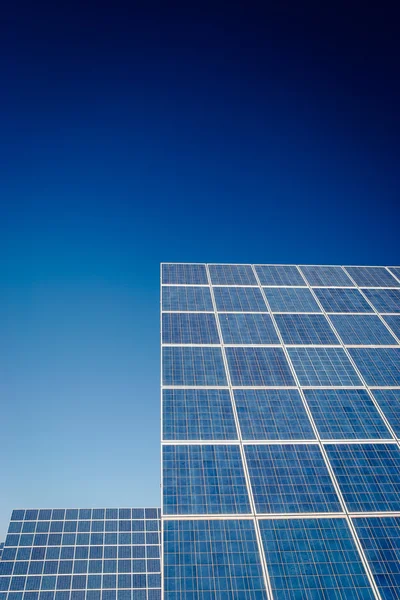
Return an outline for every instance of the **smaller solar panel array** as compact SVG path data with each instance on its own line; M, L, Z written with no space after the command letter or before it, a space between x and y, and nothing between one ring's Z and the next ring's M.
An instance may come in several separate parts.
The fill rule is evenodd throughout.
M160 508L109 508L105 509L30 509L13 511L0 563L0 600L161 600L160 533Z
M245 265L163 264L162 269L162 350L164 598L168 600L254 599L285 600L400 598L399 542L400 538L400 268L275 265Z

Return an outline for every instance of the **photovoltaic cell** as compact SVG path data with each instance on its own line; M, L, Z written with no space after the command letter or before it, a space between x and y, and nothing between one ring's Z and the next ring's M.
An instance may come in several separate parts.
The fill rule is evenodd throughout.
M181 445L175 446L165 445L163 449L163 498L164 514L173 515L197 514L246 513L251 512L239 446L209 445Z
M346 270L351 277L357 284L360 287L399 287L400 283L390 274L388 270L383 267L346 267Z
M220 342L215 318L214 314L208 313L163 313L162 318L162 333L163 343L186 344L219 344Z
M272 312L286 312L290 313L301 312L322 312L312 294L308 288L293 288L264 288L264 292L266 296Z
M400 279L400 267L390 267L390 270L393 275L398 279Z
M256 509L258 514L277 513L335 512L342 510L322 455L318 445L245 445L245 451Z
M272 440L307 439L314 439L315 435L298 391L297 390L271 389L266 390L260 389L256 390L247 389L243 390L235 390L234 395L243 440L261 440L268 439Z
M257 285L257 281L250 265L210 265L209 268L212 285Z
M285 344L312 345L326 345L330 344L337 345L340 343L333 331L324 315L309 315L287 314L276 314L275 319Z
M213 311L213 306L210 291L208 287L202 287L198 286L194 287L186 286L165 286L162 290L162 309L165 311Z
M216 305L219 312L241 312L245 311L252 312L268 312L268 310L261 293L258 288L216 287L214 289L214 293Z
M290 386L295 385L295 383L285 356L281 348L255 348L227 347L226 352L232 384L234 386Z
M400 339L400 315L395 315L391 316L386 316L384 319L385 321L389 326L395 335Z
M357 532L358 536L381 595L382 600L397 600L400 596L400 517L360 517L352 520Z
M281 266L279 265L257 265L255 268L261 285L276 285L285 286L298 285L302 286L306 283L298 270L296 266L288 265Z
M269 314L251 314L229 313L221 313L219 318L223 339L225 344L280 344L279 339Z
M232 440L237 439L237 434L230 396L229 391L224 389L175 389L163 390L163 435L165 440L222 440L227 439Z
M400 437L400 390L382 389L383 390L373 389L373 394L390 425L393 429L397 437Z
M345 313L349 312L362 313L366 312L373 313L373 309L357 289L342 289L316 288L314 291L323 308L327 312L341 312Z
M164 554L165 576L164 582L165 596L170 600L239 600L267 600L254 524L252 520L188 520L184 521L164 521Z
M339 348L288 348L288 352L301 386L329 386L333 387L340 386L345 387L362 386L361 382L345 353L343 349Z
M396 444L341 444L339 445L325 445L329 459L345 501L350 512L375 511L400 511L400 450Z
M392 437L374 404L366 391L358 389L349 390L343 389L315 390L309 389L304 392L321 439L356 439L381 438L388 439Z
M344 518L307 518L299 519L259 520L260 528L272 590L275 598L285 600L312 600L316 599L355 600L373 600L374 595L348 525Z
M163 347L163 385L188 386L226 386L227 382L221 350L220 348L200 347Z
M203 264L162 264L162 284L187 284L208 285L208 280L205 265Z
M301 266L300 269L307 280L310 286L326 286L349 287L353 287L354 285L341 267L337 266Z
M396 289L364 289L363 292L371 303L372 303L377 311L381 313L400 313L400 290Z
M399 366L400 356L400 348L350 348L349 351L361 374L369 386L400 386L400 370Z
M374 345L397 344L396 340L390 333L377 315L331 315L330 317L332 322L344 344L349 345Z

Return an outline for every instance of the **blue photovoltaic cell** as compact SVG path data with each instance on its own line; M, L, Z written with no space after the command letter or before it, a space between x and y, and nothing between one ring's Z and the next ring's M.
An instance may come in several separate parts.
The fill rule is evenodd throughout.
M356 283L360 287L399 287L400 283L392 276L386 268L382 267L346 267L346 270L350 276Z
M340 343L333 331L329 323L324 315L309 315L287 314L276 314L275 319L283 340L284 344L313 345L339 345Z
M215 318L214 314L206 313L163 313L162 318L162 335L163 343L188 344L219 344L220 342Z
M164 592L166 600L267 600L260 558L253 520L187 520L185 521L164 521Z
M255 267L261 285L279 285L284 286L297 285L304 286L305 282L296 266L288 265L278 266L280 265L259 265Z
M326 286L349 287L355 287L348 276L340 266L301 266L300 269L307 280L310 286Z
M349 351L361 374L369 386L400 386L400 348L350 348Z
M220 348L184 347L164 347L162 352L163 360L163 384L175 386L226 386L227 382L221 350Z
M395 339L390 333L377 315L331 315L330 317L332 322L344 344L349 345L389 345L397 343Z
M214 287L214 293L217 310L221 312L244 312L269 312L263 298L259 288L253 288L249 287L245 288L231 287Z
M21 600L25 588L24 600L68 600L101 599L113 600L161 599L160 532L160 509L154 508L130 509L49 509L18 511L12 516L26 519L21 521L13 519L10 524L10 531L27 532L31 533L10 534L0 565L0 588L3 600Z
M361 386L361 382L345 353L343 349L339 348L288 348L288 352L301 386L340 386L344 387Z
M271 389L265 390L261 389L255 390L235 390L234 395L243 440L260 440L269 439L273 440L304 439L314 439L315 435L298 391L297 390Z
M308 288L263 288L272 312L287 312L291 313L300 312L322 312L312 294Z
M400 339L400 315L395 315L391 316L385 316L384 319L385 321L389 326L395 335Z
M345 501L350 512L376 511L400 511L400 450L396 444L341 444L339 445L326 445L327 454Z
M314 291L323 308L327 312L341 312L345 313L350 312L366 312L373 313L373 309L368 303L358 289L344 289L316 288Z
M374 404L366 391L358 389L346 390L347 389L325 390L304 390L306 399L319 432L321 439L354 439L382 438L387 439L392 437Z
M281 348L255 348L227 347L226 352L231 380L233 386L294 386L295 383L285 356Z
M231 440L238 439L229 391L224 389L215 390L209 389L181 389L175 390L163 390L163 431L165 440L222 440L227 439Z
M212 285L257 285L257 281L250 265L210 265L209 268Z
M400 390L383 389L383 390L374 389L373 394L390 425L393 429L397 437L400 437Z
M400 290L396 289L366 289L362 291L378 312L383 313L400 313Z
M162 267L162 284L189 284L208 285L208 280L205 265L203 264L164 264Z
M400 267L390 267L390 270L393 275L398 279L400 279Z
M352 520L357 532L358 536L381 595L382 600L397 600L400 596L400 517L360 517Z
M257 445L245 446L245 451L253 494L257 513L290 513L333 512L342 510L332 482L321 452L318 445L291 445Z
M180 445L176 446L166 445L163 449L163 498L164 514L195 514L250 513L250 506L239 446L211 445Z
M227 313L223 313L219 315L219 320L222 332L223 339L225 344L280 344L279 339L274 327L272 320L269 314L249 314Z
M213 311L213 306L209 287L191 286L166 286L162 288L162 309L165 311Z
M374 600L374 595L348 525L344 518L309 518L301 519L259 520L259 522L269 576L274 597L279 600Z

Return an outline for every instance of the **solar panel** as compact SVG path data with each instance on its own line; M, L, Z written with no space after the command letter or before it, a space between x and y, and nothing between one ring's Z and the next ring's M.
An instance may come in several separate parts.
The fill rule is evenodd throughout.
M399 551L397 546L400 506L400 447L395 435L400 435L400 347L399 343L400 283L393 268L363 267L272 265L214 265L164 266L162 337L163 343L162 384L164 575L164 600L264 599L273 600L360 600L399 597ZM124 576L124 562L117 573L112 572L114 556L103 566L107 577ZM100 598L4 598L0 600L104 600ZM72 531L73 535L106 535L97 531ZM79 562L70 577L82 577ZM130 558L141 568L142 555ZM21 531L9 535L31 536L33 532ZM120 596L106 600L134 600ZM45 535L61 535L55 531Z
M161 600L160 533L160 508L142 509L38 509L17 510L13 512L0 566L0 592L3 598L9 600L64 600L105 599L132 600L140 598L147 600Z

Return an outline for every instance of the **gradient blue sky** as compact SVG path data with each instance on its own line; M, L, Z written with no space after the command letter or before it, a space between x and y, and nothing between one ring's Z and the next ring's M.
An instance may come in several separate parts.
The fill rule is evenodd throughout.
M159 505L159 265L160 261L398 264L399 196L399 44L393 15L382 13L330 8L268 7L213 6L210 10L154 4L148 11L131 4L73 3L63 6L38 2L3 6L0 46L1 87L0 102L0 165L1 197L0 230L0 329L1 457L0 540L13 507L46 507Z

